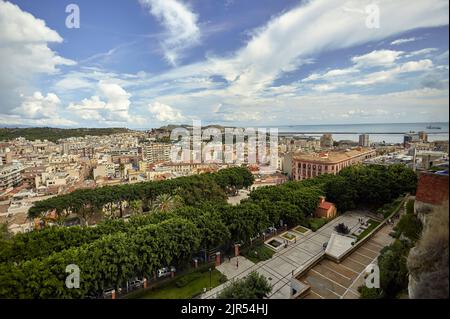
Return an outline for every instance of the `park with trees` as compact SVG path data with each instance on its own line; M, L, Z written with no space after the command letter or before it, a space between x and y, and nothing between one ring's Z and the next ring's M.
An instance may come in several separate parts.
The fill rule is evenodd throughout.
M243 167L224 169L214 173L196 175L168 180L81 190L37 202L29 211L29 218L44 218L52 211L62 220L75 213L83 222L81 226L64 227L58 224L0 240L0 298L75 298L100 297L103 291L110 287L118 288L134 278L153 278L156 271L162 267L173 265L180 269L187 266L196 254L213 248L228 249L236 242L248 244L251 239L271 226L280 224L280 219L289 226L302 225L307 226L321 196L327 196L328 200L335 202L339 211L343 213L362 204L377 208L405 193L414 192L418 178L413 171L402 165L382 166L350 166L337 175L323 175L309 180L288 182L282 185L259 188L251 192L249 197L234 207L226 203L227 196L234 194L238 189L250 187L254 181L251 172ZM65 287L66 265L77 264L81 271L81 285L79 289L69 289ZM90 217L97 214L104 217L94 225L90 224ZM132 214L129 219L121 218L127 212Z

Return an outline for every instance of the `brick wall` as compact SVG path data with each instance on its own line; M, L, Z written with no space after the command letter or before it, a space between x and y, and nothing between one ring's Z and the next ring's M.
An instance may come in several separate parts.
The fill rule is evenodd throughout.
M449 179L448 175L441 175L429 173L422 173L419 178L416 194L416 200L421 202L430 204L435 205L439 205L448 200L449 194L449 190L448 185Z

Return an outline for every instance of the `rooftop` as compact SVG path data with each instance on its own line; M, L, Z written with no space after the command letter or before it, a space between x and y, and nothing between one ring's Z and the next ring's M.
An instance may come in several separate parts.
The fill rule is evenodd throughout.
M331 208L333 205L334 207L334 204L330 202L325 201L323 202L319 205L320 210L321 209L323 209L327 210Z
M330 151L326 153L322 152L323 153L298 153L294 155L294 159L299 160L311 161L328 163L332 163L339 162L353 158L372 151L374 150L370 148L357 148L349 150L341 151Z
M325 254L326 254L335 258L338 259L341 257L352 248L355 241L357 241L353 238L341 235L334 233L332 233L327 245L325 252Z

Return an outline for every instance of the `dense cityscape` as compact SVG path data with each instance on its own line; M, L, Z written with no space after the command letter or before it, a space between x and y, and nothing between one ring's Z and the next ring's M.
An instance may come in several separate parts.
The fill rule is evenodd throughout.
M420 237L422 206L438 207L448 199L448 141L429 142L427 132L406 133L402 144L371 143L369 134L360 134L357 141L333 141L333 134L324 134L319 138L301 135L283 136L277 141L278 155L275 168L266 163L240 164L237 157L229 164L223 158L227 145L210 152L210 159L196 163L191 159L174 161L171 154L179 141L171 141L171 129L165 128L98 136L70 137L51 142L47 140L30 140L20 137L1 143L1 189L0 215L3 229L2 256L2 297L56 298L77 297L114 298L132 296L164 297L163 288L152 290L168 278L175 277L175 285L179 285L205 267L215 266L214 281L209 287L197 287L193 295L185 295L181 289L179 297L217 298L229 280L243 277L251 269L265 278L271 278L270 270L293 277L289 282L278 280L266 290L268 298L358 298L375 292L362 289L361 274L383 247L393 245L395 238L410 237L398 253L405 254ZM99 256L108 268L113 260L126 258L119 245L129 246L127 239L114 233L123 231L130 236L146 231L158 236L158 226L165 230L180 247L161 259L142 260L138 263L129 265L127 270L105 271L98 283L82 283L82 289L64 291L65 280L55 281L56 286L46 291L11 285L11 277L30 270L16 268L5 262L35 260L44 266L59 254L65 264L82 264L84 259L95 262L82 254L68 255L71 246L90 250L113 239L114 253ZM333 289L331 294L311 279L317 271L342 267L347 262L341 278L353 273L352 277ZM387 299L413 293L411 277L406 277L391 291L377 291ZM52 276L65 276L64 272L42 274L42 286ZM242 146L246 159L250 148L247 139ZM142 257L156 252L145 250L135 254ZM141 243L137 251L155 244ZM57 252L46 260L37 261L53 252ZM324 283L337 280L334 275ZM211 142L202 142L202 150Z
M414 299L449 299L449 137L448 0L389 1L311 0L197 1L193 0L61 1L0 0L0 303L14 301L63 299L119 305L129 299L146 299L151 313L153 306L182 317L275 316L281 308L303 310L306 305L338 312L341 300L327 308L308 300L351 299L353 303ZM157 301L171 299L164 306Z

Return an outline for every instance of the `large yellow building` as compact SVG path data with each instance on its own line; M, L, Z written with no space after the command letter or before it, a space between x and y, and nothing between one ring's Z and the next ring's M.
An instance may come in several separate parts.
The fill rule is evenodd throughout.
M294 180L301 180L311 178L323 174L336 174L344 168L356 164L361 163L366 159L374 157L376 153L374 149L357 147L359 148L343 151L333 151L318 153L298 153L294 155L292 162L292 175Z

